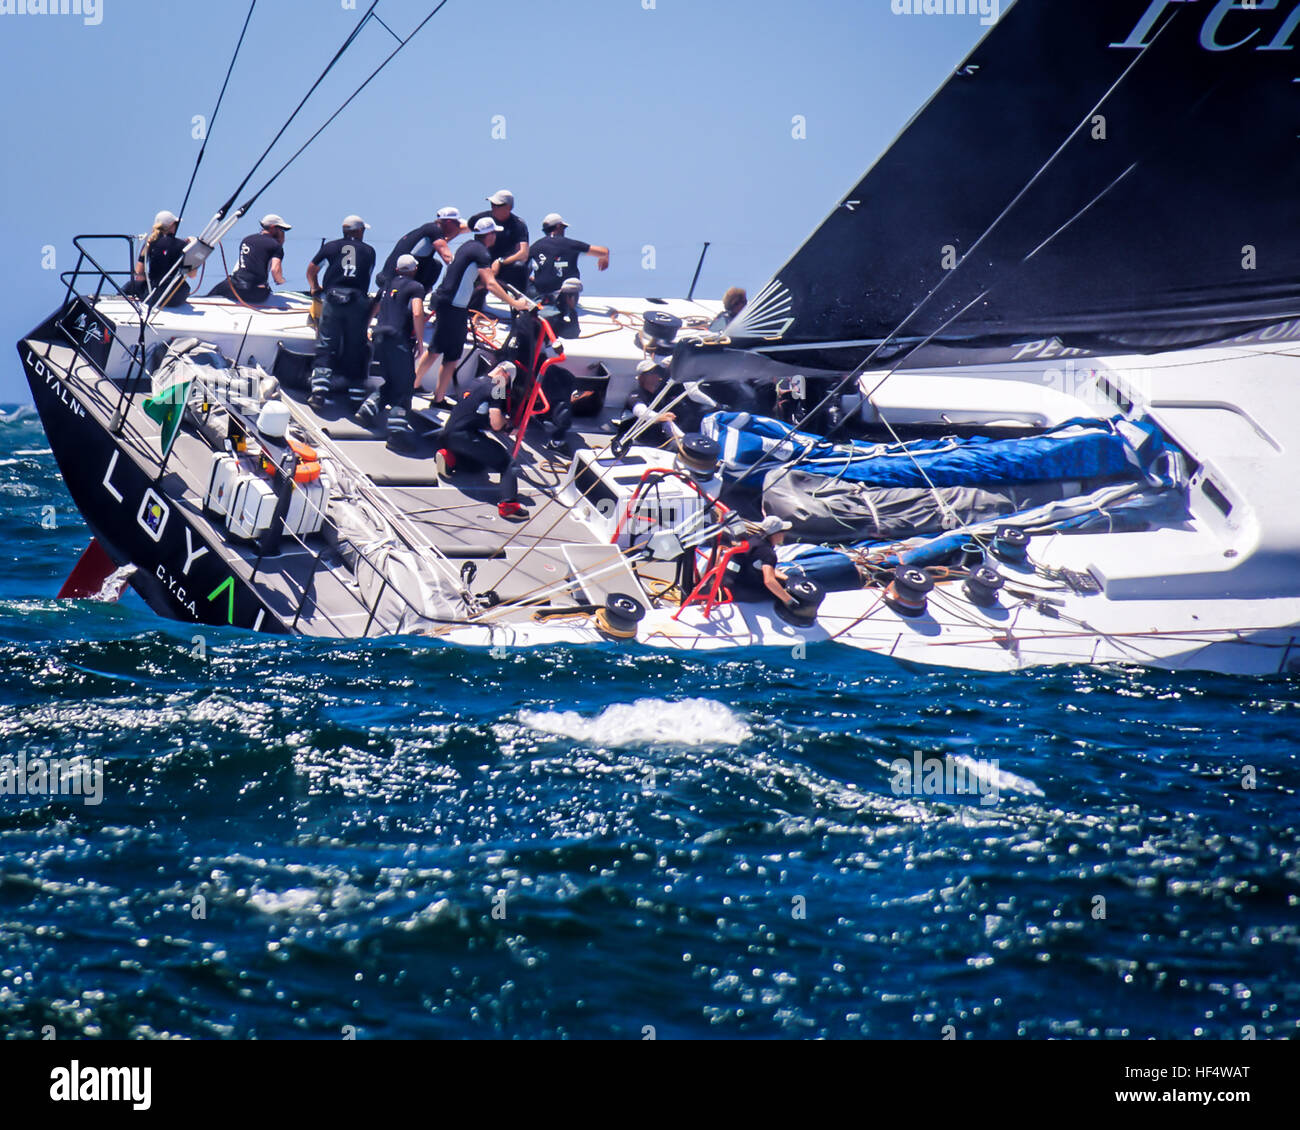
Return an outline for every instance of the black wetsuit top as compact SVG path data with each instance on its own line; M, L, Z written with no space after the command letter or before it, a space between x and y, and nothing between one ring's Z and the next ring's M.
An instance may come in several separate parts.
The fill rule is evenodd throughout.
M408 232L398 241L384 265L379 277L387 282L397 277L396 263L402 255L409 254L416 258L419 264L414 278L426 287L426 293L433 288L442 273L443 261L433 248L434 242L443 238L440 224L434 220Z
M313 259L312 264L330 263L320 283L322 289L341 288L352 289L368 293L376 256L375 250L369 245L359 240L342 238L325 244Z
M147 278L150 288L156 288L175 265L183 258L185 242L174 235L167 233L161 235L150 245L141 251L140 260L146 263Z
M275 236L264 231L245 238L241 243L238 264L231 276L233 282L242 290L250 291L268 287L270 264L273 259L283 259L284 251L283 246Z
M482 379L458 402L452 411L446 425L447 432L461 433L492 432L489 413L493 406L504 412L506 408L506 401L493 398L494 381L487 379Z
M529 242L529 231L526 223L514 212L501 226L504 230L499 233L490 254L492 261L503 259L515 254L522 245ZM522 292L527 283L528 265L526 261L501 267L497 277L503 286L511 285ZM488 210L472 216L467 223L471 231L481 218L492 218L492 211Z
M413 278L399 276L388 284L382 294L377 319L377 331L384 330L397 335L402 341L414 342L414 321L411 305L414 299L424 300L426 289Z
M774 568L778 567L778 558L774 547L763 537L752 536L747 539L750 545L750 550L733 558L733 562L739 566L739 573L729 573L729 585L738 599L757 600L770 593L764 581L763 568L767 564Z
M448 302L460 308L466 308L478 281L478 270L490 266L492 259L489 249L478 239L472 239L459 248L445 274L435 296L437 302Z
M581 255L590 251L590 244L563 236L547 236L530 247L529 263L533 271L533 281L537 294L544 296L557 293L566 279L581 277L578 262Z

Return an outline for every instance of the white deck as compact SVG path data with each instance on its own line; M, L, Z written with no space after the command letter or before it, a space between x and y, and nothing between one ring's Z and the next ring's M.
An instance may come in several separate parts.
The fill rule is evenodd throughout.
M1283 345L1256 344L1155 355L1080 359L1072 369L1041 362L942 370L863 375L878 414L896 426L926 423L1052 425L1077 416L1110 416L1120 411L1100 390L1101 379L1132 401L1134 415L1149 414L1197 467L1189 492L1190 521L1140 533L1058 534L1034 540L1030 557L1041 567L1089 572L1105 586L1103 594L1084 596L1007 567L1008 591L997 610L976 609L955 582L940 584L924 617L903 618L883 603L878 590L831 594L814 629L794 630L763 606L723 606L706 619L699 608L659 607L645 591L638 593L652 608L638 638L643 645L682 651L757 646L798 649L830 640L894 659L982 670L1009 670L1045 663L1131 663L1258 673L1300 670L1300 514L1294 502L1300 462L1300 360ZM600 545L599 530L549 497L524 527L499 521L484 483L438 483L430 460L404 460L338 413L315 419L402 511L410 513L454 561L457 548L489 542L510 550L501 562L480 562L480 589L507 578L510 598L563 580L573 567L565 547ZM245 364L272 365L277 342L307 353L314 341L305 300L289 297L257 313L217 299L158 314L150 333L160 340L199 336ZM632 326L650 308L706 323L717 304L586 298L582 339L564 342L569 367L580 374L601 365L612 374L610 401L620 402L644 353ZM581 617L541 624L519 609L500 609L471 626L440 625L422 633L461 645L507 647L599 641L593 626ZM104 301L99 309L116 323L126 324L131 308L121 301ZM583 437L592 448L607 443L596 421ZM529 449L524 463L537 468L545 459Z

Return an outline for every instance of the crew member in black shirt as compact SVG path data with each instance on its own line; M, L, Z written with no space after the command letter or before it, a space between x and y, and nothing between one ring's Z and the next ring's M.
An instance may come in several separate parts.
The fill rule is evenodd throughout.
M276 214L270 214L262 219L262 231L242 240L236 269L229 276L210 291L208 297L219 297L240 301L248 305L261 305L268 301L272 293L267 281L268 273L277 285L285 285L282 265L285 234L293 228Z
M415 278L430 292L436 284L445 264L450 264L454 256L448 244L471 229L462 221L458 208L446 207L438 211L436 219L409 232L398 241L376 279L378 289L382 292L396 273L395 264L402 255L409 254L418 259L419 265Z
M440 478L445 478L453 471L495 471L501 474L498 512L502 517L517 518L526 513L518 498L518 474L507 439L511 427L507 406L510 384L516 375L516 366L510 362L502 362L465 394L452 411L440 437L441 446L437 453L437 467Z
M513 298L502 287L492 272L491 252L501 229L489 215L478 219L474 225L474 237L458 249L434 296L436 323L432 346L421 360L416 376L418 381L441 360L441 369L433 399L436 405L446 397L458 363L465 349L471 298L477 288L488 290L516 310L526 310L530 306L526 300Z
M634 441L637 445L649 447L665 447L684 433L675 425L676 414L654 406L660 395L668 375L665 368L652 360L646 359L637 366L637 386L627 399L625 407L640 425L650 418L655 422L647 424Z
M792 524L776 516L768 516L747 539L750 549L733 558L726 583L734 599L741 601L758 601L770 594L788 606L795 602L784 585L788 575L779 568L776 550L784 541L786 533L792 529Z
M165 296L157 289L184 255L185 241L178 238L177 233L180 220L172 212L164 210L157 214L151 232L141 250L134 271L134 279L123 292L130 296L144 298L148 305L157 305ZM182 279L164 306L173 307L184 305L191 292L190 285ZM190 270L189 277L197 273Z
M499 227L500 233L492 250L493 270L498 282L503 286L511 286L523 293L528 282L529 232L527 225L514 211L514 195L508 190L502 189L487 199L492 209L475 214L468 220L471 231L484 217L491 217ZM486 292L480 291L475 297L473 309L481 310L486 299Z
M313 408L321 408L331 392L336 372L349 388L362 389L367 369L367 329L370 319L369 286L376 258L375 250L364 242L364 232L369 227L360 216L350 215L343 222L343 237L323 245L308 267L306 273L312 297L322 300L310 401ZM321 264L328 264L322 281L320 277Z
M419 266L414 257L406 255L395 264L397 275L380 296L377 324L371 334L382 373L382 385L376 389L368 379L367 384L372 390L357 412L357 419L367 426L373 425L383 407L389 406L388 426L390 442L408 440L414 435L408 416L415 384L415 361L417 349L421 349L426 318L424 306L425 289L413 278Z
M551 301L566 280L580 278L579 259L584 253L597 258L598 270L608 270L610 253L607 247L594 245L567 237L567 224L559 214L551 213L543 221L544 238L531 245L529 259L532 293L546 303Z
M550 325L557 338L576 339L581 336L579 302L583 289L583 282L577 277L564 280L557 293L549 297L549 304L542 307L542 315Z

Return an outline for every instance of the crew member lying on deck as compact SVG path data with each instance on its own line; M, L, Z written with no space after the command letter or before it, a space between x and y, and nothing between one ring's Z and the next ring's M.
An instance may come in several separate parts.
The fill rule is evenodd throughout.
M518 371L512 362L502 362L467 392L452 411L440 437L440 448L437 453L437 468L440 478L446 478L454 471L498 471L501 475L498 511L503 518L525 517L526 512L518 500L518 474L507 439L512 424L506 409L510 383Z

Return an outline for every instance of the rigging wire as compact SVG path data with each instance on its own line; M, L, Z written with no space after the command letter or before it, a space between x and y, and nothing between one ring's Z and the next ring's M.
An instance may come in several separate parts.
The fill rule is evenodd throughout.
M350 96L339 107L326 121L253 196L240 210L245 214L252 205L343 112L389 64L420 32L446 4L449 0L442 0L405 39L399 40L398 45Z
M239 55L258 0L252 0L234 54L231 59L216 105L208 124L203 143L194 166L181 209L176 215L183 217L201 165L205 155L207 146L216 123L233 70Z
M961 261L965 263L975 251L1006 218L1061 155L1072 141L1088 124L1146 55L1177 16L1177 11L1171 13L1144 48L1124 69L1093 107L978 237ZM807 414L813 416L827 406L853 382L865 372L880 353L943 288L960 269L961 263L957 269L950 271L859 364ZM950 325L987 296L994 287L990 286L943 322L908 354L921 350ZM1032 251L1026 259L1038 253L1072 224L1133 169L1129 167L1085 207ZM896 373L904 358L900 358L863 399L875 407L877 416L897 442L902 443L895 430L871 399ZM948 512L950 508L941 497L925 472L909 451L909 455L942 510ZM760 466L760 462L746 470L736 482L741 484ZM776 482L793 471L793 464L786 464Z
M355 41L368 22L380 0L372 0L371 5L362 18L353 29L317 79L280 129L239 186L219 211L218 216L223 219L264 161L315 92ZM243 215L254 201L250 201L241 211Z

